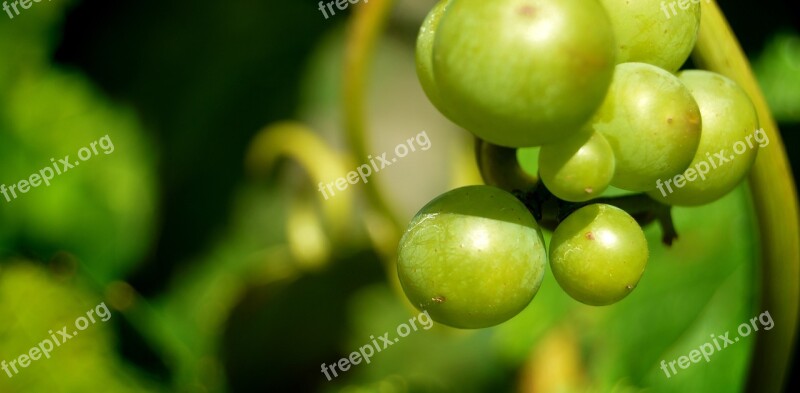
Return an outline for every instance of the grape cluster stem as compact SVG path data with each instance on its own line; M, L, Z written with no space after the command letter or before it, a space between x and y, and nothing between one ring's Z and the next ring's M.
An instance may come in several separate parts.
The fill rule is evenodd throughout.
M662 243L670 247L678 235L673 222L671 206L659 202L644 194L634 194L615 197L603 197L584 202L570 202L561 199L552 194L542 182L526 173L519 165L516 158L516 149L494 145L477 138L475 142L476 159L482 178L486 184L498 187L514 194L528 209L542 227L553 231L561 221L574 211L590 204L600 203L615 206L627 212L642 226L658 221L662 229Z
M562 221L573 212L585 206L598 203L611 205L628 212L642 227L656 221L660 224L662 231L662 243L670 247L678 237L672 217L672 211L671 206L663 204L651 198L645 194L634 194L615 197L603 197L584 202L571 202L560 199L551 193L542 182L525 191L519 190L511 190L514 195L530 210L536 220L544 227L552 231Z

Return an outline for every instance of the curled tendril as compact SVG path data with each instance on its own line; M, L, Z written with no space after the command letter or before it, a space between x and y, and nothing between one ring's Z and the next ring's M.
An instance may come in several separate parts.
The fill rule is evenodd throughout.
M298 195L291 198L287 223L287 236L290 248L297 259L307 267L315 267L327 260L330 253L330 245L343 240L351 231L354 195L352 190L329 195L318 191L319 184L325 185L347 173L348 161L347 157L339 154L329 148L323 140L302 123L286 121L272 124L260 131L254 139L246 156L246 166L249 172L258 176L274 170L280 159L288 159L299 165L309 176L309 182L318 198L323 220L320 219L317 208L307 196Z

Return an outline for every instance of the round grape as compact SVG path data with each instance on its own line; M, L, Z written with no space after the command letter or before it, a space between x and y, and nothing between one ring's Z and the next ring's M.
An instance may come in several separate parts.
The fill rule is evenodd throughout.
M614 206L602 204L593 204L581 208L569 215L556 229L550 243L550 263L553 274L560 286L573 298L585 304L599 306L612 304L626 297L637 285L645 269L649 254L646 239L641 229L634 219L624 211Z
M700 21L700 6L699 1L631 0L601 0L611 20L616 40L618 58L618 62L642 62L655 65L671 72L677 71L684 63L695 45Z
M537 179L539 178L539 170L538 161L541 147L527 147L517 149L517 160L520 167L525 173Z
M451 0L440 0L428 14L423 22L417 37L416 50L416 68L418 77L425 93L436 108L446 116L446 111L442 105L433 75L433 68L432 64L435 33L440 20Z
M525 206L511 194L492 186L468 186L446 192L430 202L418 212L409 225L399 244L397 269L401 285L410 302L419 309L427 311L435 321L457 328L484 328L504 322L517 314L529 304L541 285L546 263L545 245L539 227Z
M701 131L701 118L698 106L690 92L677 77L655 66L643 63L624 63L616 66L613 82L603 104L591 122L592 129L602 134L612 147L616 161L615 175L610 185L626 190L640 192L655 189L657 180L671 177L684 171L690 163L699 144Z
M615 163L612 149L603 136L598 133L588 130L558 143L543 146L539 155L539 169L542 180L547 188L557 197L566 201L581 202L597 197L608 187L614 174Z
M537 146L549 143L577 132L599 106L610 83L615 61L614 39L610 23L602 6L596 0L457 0L449 4L437 27L433 47L433 76L440 100L452 120L482 139L497 145L509 147Z
M678 178L664 179L657 185L658 189L648 193L654 198L670 205L700 205L715 201L729 192L744 179L755 160L759 146L766 146L769 142L763 130L758 130L759 123L754 106L745 91L734 82L726 77L709 71L692 70L680 73L679 78L690 90L699 106L703 120L702 134L700 144L688 169Z

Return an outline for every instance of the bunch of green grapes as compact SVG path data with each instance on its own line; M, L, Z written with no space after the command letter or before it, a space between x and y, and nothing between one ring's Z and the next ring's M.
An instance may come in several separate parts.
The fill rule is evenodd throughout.
M629 203L614 207L614 198L600 198L611 187L634 193L656 206L705 204L720 198L741 182L753 163L759 145L764 146L755 110L747 94L728 77L697 69L678 73L695 44L700 21L700 5L694 2L676 10L664 9L660 0L441 0L430 12L419 30L416 52L417 70L422 87L433 104L448 118L477 137L479 164L489 185L458 188L441 195L420 210L401 239L398 252L398 272L401 285L410 301L438 322L459 328L481 328L504 322L526 307L539 289L548 258L555 280L573 298L588 305L609 305L626 297L637 285L648 263L648 243ZM510 189L514 181L494 181L521 170L529 172L530 189ZM557 217L548 251L542 236L543 216ZM511 166L508 159L492 160L492 153L512 150L519 153Z

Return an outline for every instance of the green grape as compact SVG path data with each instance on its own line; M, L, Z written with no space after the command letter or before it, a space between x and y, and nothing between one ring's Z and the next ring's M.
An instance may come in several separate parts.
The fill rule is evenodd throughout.
M438 110L447 116L446 111L442 105L439 96L438 89L434 80L432 63L433 55L433 46L436 30L440 20L451 0L441 0L427 15L421 27L417 38L416 49L416 64L417 74L424 91L429 99Z
M637 285L645 269L649 255L647 243L643 232L634 219L624 211L614 206L602 204L593 204L581 208L569 215L556 229L550 243L550 263L553 274L560 286L573 298L585 304L598 306L612 304L626 297Z
M580 132L576 135L559 143L542 146L539 158L539 169L542 180L545 185L555 196L566 201L581 202L597 197L608 187L614 174L615 163L612 149L603 136L590 130Z
M642 62L654 65L674 73L684 64L695 44L700 21L700 1L676 0L601 0L611 20L616 40L618 58L618 62Z
M690 92L677 77L655 66L643 63L624 63L616 66L613 81L603 104L596 114L590 125L594 131L601 133L612 147L616 161L615 175L610 185L626 190L640 192L654 189L656 180L668 178L684 171L690 163L699 144L701 131L701 118L698 106Z
M769 141L763 130L757 130L759 125L755 108L745 91L733 81L721 75L709 71L692 70L680 73L679 78L690 90L699 106L703 120L703 128L700 144L689 167L684 173L673 178L663 178L656 183L657 189L648 193L654 198L671 205L699 205L708 203L718 199L729 192L742 181L755 161L758 149L767 145Z
M511 147L537 146L555 141L578 131L599 106L610 83L615 61L614 41L611 25L603 8L595 0L459 0L450 2L436 30L433 48L433 77L440 100L452 120L480 138L496 145Z
M525 173L537 179L539 178L539 166L538 162L540 153L540 147L528 147L517 149L517 160L520 167Z
M492 186L467 186L444 193L424 206L411 221L399 244L397 265L400 282L407 297L416 308L427 311L435 321L457 328L484 328L504 322L514 316L527 306L540 287L545 270L546 256L544 241L539 227L525 206L511 194Z

